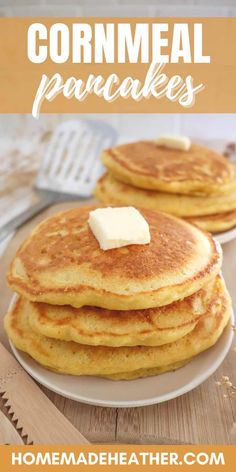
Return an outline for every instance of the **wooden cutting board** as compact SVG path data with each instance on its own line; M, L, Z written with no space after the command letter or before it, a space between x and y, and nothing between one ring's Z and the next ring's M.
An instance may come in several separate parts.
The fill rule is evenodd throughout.
M60 396L42 387L46 394L55 404L81 432L90 442L156 443L161 444L195 443L210 444L236 444L236 396L234 399L224 398L222 387L217 386L215 382L220 379L222 375L227 375L236 385L236 352L231 351L222 365L214 375L193 391L178 398L162 404L139 408L130 408L120 409L96 407L78 403ZM65 209L78 206L80 202L74 202L53 206L23 226L13 237L0 261L0 313L1 317L0 324L0 340L9 348L8 342L3 329L2 319L8 307L12 295L5 282L7 268L18 247L34 226L45 217ZM236 307L236 240L223 246L224 255L223 273L235 307Z

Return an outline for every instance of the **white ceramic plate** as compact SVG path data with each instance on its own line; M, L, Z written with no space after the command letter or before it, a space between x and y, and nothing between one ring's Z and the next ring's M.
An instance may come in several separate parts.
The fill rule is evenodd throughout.
M214 237L218 240L220 244L223 244L228 242L236 238L236 227L230 230L217 234L214 235Z
M51 390L63 396L81 402L106 407L135 407L149 405L166 401L182 395L198 386L214 373L223 361L229 350L233 339L233 333L231 327L227 327L217 344L208 350L199 355L186 366L174 372L169 372L158 376L129 381L115 381L86 376L78 377L54 373L44 368L34 361L31 357L14 347L11 342L11 347L17 359L26 371L37 381Z

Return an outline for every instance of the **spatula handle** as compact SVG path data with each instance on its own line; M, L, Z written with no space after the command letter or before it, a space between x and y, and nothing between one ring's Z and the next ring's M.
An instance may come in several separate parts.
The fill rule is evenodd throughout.
M52 193L46 193L45 195L41 196L40 200L29 208L12 219L0 228L0 242L7 238L11 233L13 231L20 227L23 224L34 216L41 212L44 209L50 206L55 200L55 198Z

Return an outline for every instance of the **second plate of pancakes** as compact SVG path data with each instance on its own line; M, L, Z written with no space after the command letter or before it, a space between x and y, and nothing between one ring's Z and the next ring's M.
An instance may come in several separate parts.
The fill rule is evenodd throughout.
M144 208L163 211L187 220L204 230L213 233L222 244L234 238L236 234L233 230L236 226L236 166L222 154L207 147L193 143L188 151L173 149L160 145L154 140L141 141L120 145L104 151L101 157L106 168L106 173L100 178L95 189L95 194L102 203L113 205L136 205Z

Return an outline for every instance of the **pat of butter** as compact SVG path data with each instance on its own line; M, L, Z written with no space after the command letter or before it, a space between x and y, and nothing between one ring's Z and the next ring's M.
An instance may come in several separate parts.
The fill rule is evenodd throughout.
M126 207L114 208L108 207L94 210L89 213L89 218L88 223L94 235L98 241L101 249L105 250L117 248L133 244L137 245L150 243L150 235L149 226L147 222L138 210L133 207Z
M161 135L155 142L160 145L173 149L187 151L189 150L191 146L191 142L189 138L185 136Z

